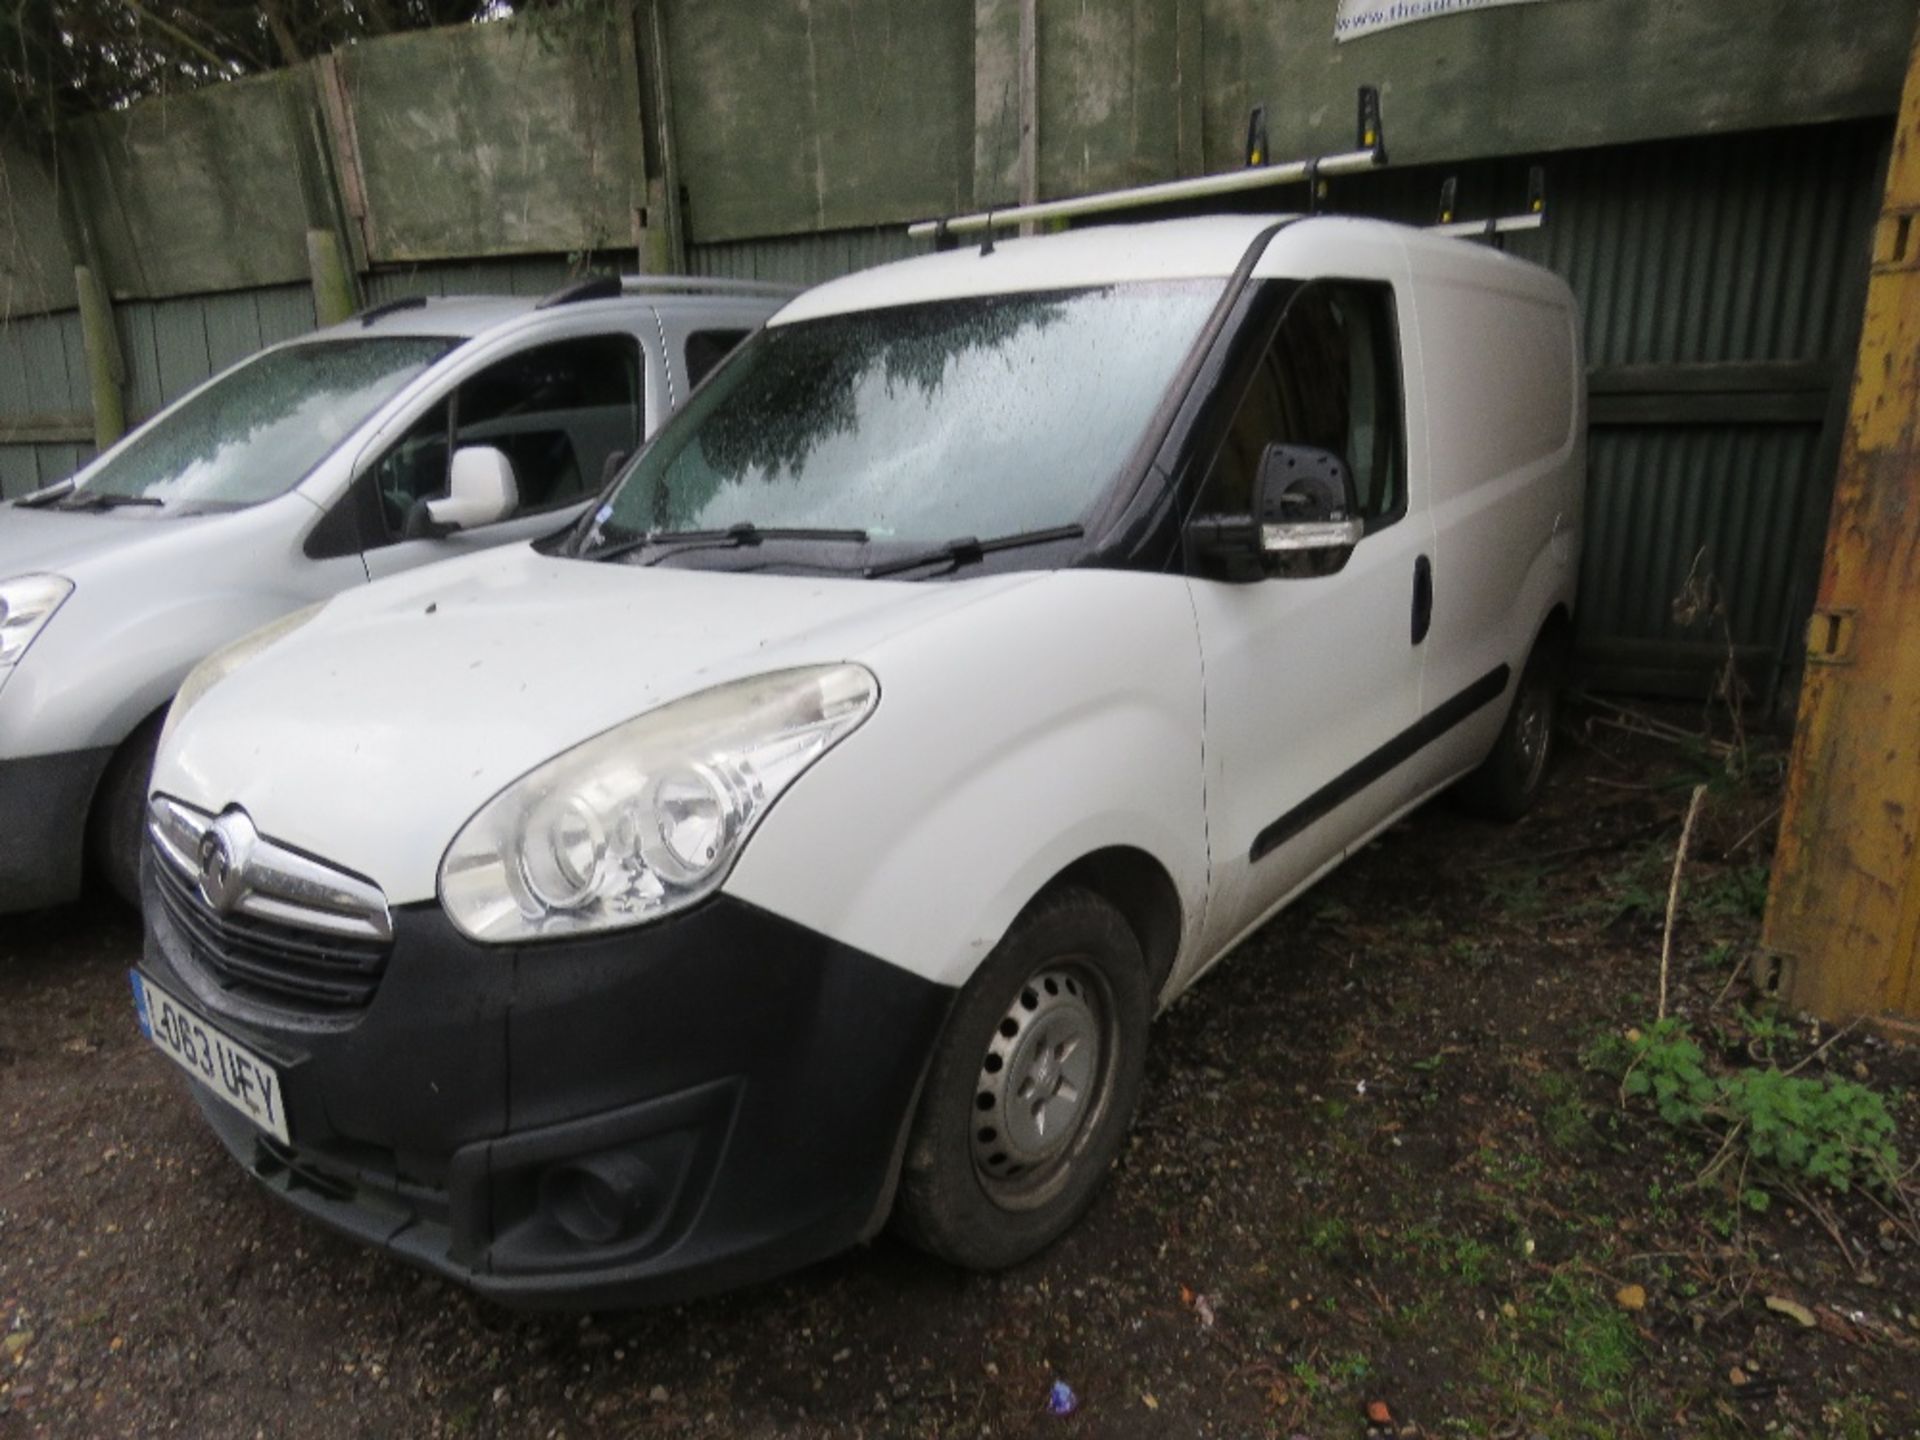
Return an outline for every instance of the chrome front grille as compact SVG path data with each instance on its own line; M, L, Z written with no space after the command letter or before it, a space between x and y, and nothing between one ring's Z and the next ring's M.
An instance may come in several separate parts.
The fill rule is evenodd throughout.
M275 1008L336 1015L365 1009L376 993L392 948L390 913L377 887L260 837L241 811L213 817L161 796L152 801L149 828L157 889L164 911L194 967L219 988Z

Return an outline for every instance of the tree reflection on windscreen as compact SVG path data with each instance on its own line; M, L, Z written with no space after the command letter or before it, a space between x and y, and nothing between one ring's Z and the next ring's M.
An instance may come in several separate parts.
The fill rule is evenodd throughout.
M79 475L83 494L141 495L165 501L168 510L236 508L272 498L289 490L388 399L458 342L444 338L396 336L312 343L266 352L191 396L182 405L135 434L121 451Z
M608 532L714 530L737 524L866 529L875 539L936 541L962 535L998 535L1079 520L1131 451L1224 286L1220 280L1202 280L965 299L846 314L771 328L741 351L663 432L614 496Z

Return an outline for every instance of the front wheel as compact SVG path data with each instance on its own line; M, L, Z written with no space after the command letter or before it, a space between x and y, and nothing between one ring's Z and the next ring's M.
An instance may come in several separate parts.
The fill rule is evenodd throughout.
M98 873L124 902L137 909L140 904L140 866L146 828L146 804L163 718L157 715L138 728L113 756L99 785L90 827L92 858Z
M1550 630L1536 642L1520 678L1508 717L1494 748L1482 765L1461 782L1458 794L1470 809L1487 817L1505 821L1516 821L1532 809L1545 782L1552 756L1564 662L1564 644L1556 630Z
M1142 1081L1152 1001L1144 956L1132 931L1114 907L1087 890L1065 889L1043 898L1020 917L959 997L933 1062L909 1139L894 1219L895 1230L926 1252L969 1269L998 1269L1032 1257L1069 1228L1090 1204L1129 1126Z

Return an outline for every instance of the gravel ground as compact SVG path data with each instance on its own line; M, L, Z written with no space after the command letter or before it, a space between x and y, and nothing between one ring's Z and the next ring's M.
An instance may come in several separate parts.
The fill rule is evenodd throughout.
M320 1231L254 1187L203 1129L176 1073L136 1035L125 982L138 925L104 901L0 924L0 1435L11 1436L1260 1436L1920 1436L1920 1239L1903 1196L1776 1195L1763 1213L1699 1178L1715 1140L1666 1127L1622 1091L1603 1054L1651 1016L1666 880L1697 753L1589 729L1559 770L1545 811L1515 828L1486 827L1440 804L1397 828L1256 937L1159 1023L1143 1108L1121 1166L1084 1224L1040 1260L998 1277L956 1274L886 1240L785 1281L671 1310L588 1316L514 1316ZM1801 1023L1769 1024L1735 968L1755 939L1776 764L1762 760L1759 780L1714 787L1697 840L1675 944L1676 993L1719 1066L1765 1050L1792 1064L1829 1037ZM1848 1035L1803 1071L1868 1082L1897 1116L1904 1162L1920 1152L1920 1058ZM1049 1412L1056 1381L1075 1392L1076 1414Z

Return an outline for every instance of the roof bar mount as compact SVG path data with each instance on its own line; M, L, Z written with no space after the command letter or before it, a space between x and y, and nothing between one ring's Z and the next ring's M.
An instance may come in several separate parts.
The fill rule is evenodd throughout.
M1502 246L1506 234L1539 229L1545 225L1547 207L1544 167L1536 164L1529 168L1526 209L1518 214L1490 217L1483 220L1455 220L1459 179L1451 175L1443 182L1439 210L1439 223L1426 227L1430 233L1453 237L1485 239Z
M909 237L947 243L955 236L981 233L1025 223L1073 219L1145 206L1207 198L1278 185L1305 182L1317 190L1324 177L1360 173L1386 163L1378 89L1368 86L1360 88L1358 142L1352 151L1279 163L1252 163L1256 155L1265 158L1265 107L1249 119L1248 167L1214 175L1170 181L1090 195L999 208L913 223L908 228Z

